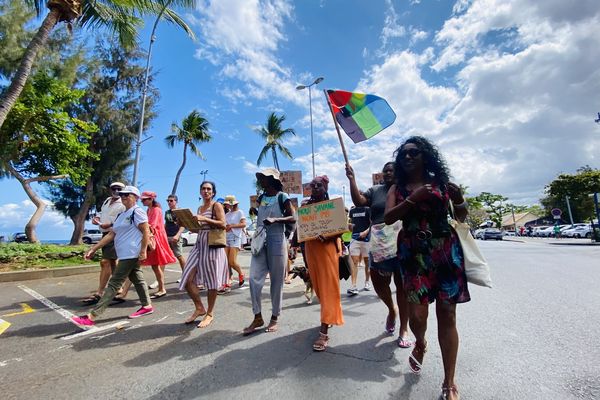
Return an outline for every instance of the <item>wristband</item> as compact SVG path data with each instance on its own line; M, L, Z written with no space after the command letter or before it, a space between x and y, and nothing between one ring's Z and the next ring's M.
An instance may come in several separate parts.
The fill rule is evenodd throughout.
M409 204L413 205L417 204L415 202L411 200L407 197L404 201L408 202Z

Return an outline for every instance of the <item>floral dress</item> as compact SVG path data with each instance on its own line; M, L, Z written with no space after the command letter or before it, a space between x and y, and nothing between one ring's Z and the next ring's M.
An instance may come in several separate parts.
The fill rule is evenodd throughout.
M401 262L401 272L403 279L405 292L410 303L426 305L436 300L448 304L468 302L470 299L464 267L463 252L457 234L450 226L448 222L448 213L449 197L447 191L434 184L432 192L433 196L428 202L418 202L403 220L403 228L398 235L398 255ZM405 188L399 186L396 190L396 204L400 203L412 193Z

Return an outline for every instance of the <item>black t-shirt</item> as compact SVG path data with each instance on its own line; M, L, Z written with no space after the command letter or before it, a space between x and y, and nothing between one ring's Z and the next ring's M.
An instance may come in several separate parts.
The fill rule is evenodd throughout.
M357 239L356 235L365 230L369 228L371 224L371 215L369 207L355 207L349 211L349 216L353 225L353 238L357 240L368 241L370 235L363 239Z
M176 218L175 216L170 209L166 211L165 212L165 230L167 234L168 237L172 237L176 235L180 228L180 226L176 224Z

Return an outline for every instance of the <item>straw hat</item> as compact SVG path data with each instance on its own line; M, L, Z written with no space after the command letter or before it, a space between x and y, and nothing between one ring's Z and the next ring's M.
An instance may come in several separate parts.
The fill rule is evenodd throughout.
M273 178L281 183L280 177L280 173L277 169L273 168L266 168L256 173L257 180L258 179L260 174L261 175L268 177L268 176L272 176Z
M240 203L237 201L234 195L227 195L225 198L225 203L230 205L233 206Z

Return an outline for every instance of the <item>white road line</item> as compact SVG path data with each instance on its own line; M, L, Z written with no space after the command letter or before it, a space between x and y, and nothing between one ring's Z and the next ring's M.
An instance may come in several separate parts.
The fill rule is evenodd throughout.
M18 285L19 288L38 300L49 308L53 310L66 319L70 322L72 317L75 317L75 315L69 311L64 309L32 289L31 289L26 286L22 285Z
M168 315L166 316L165 316L153 322L159 323L157 322L161 322L169 317Z
M180 269L178 270L169 268L165 268L165 271L176 273L180 273L181 275L182 271Z
M127 321L120 321L110 325L98 326L94 326L88 330L71 335L62 337L61 340L68 340L82 337L91 335L103 331L114 328L118 328L130 323Z

